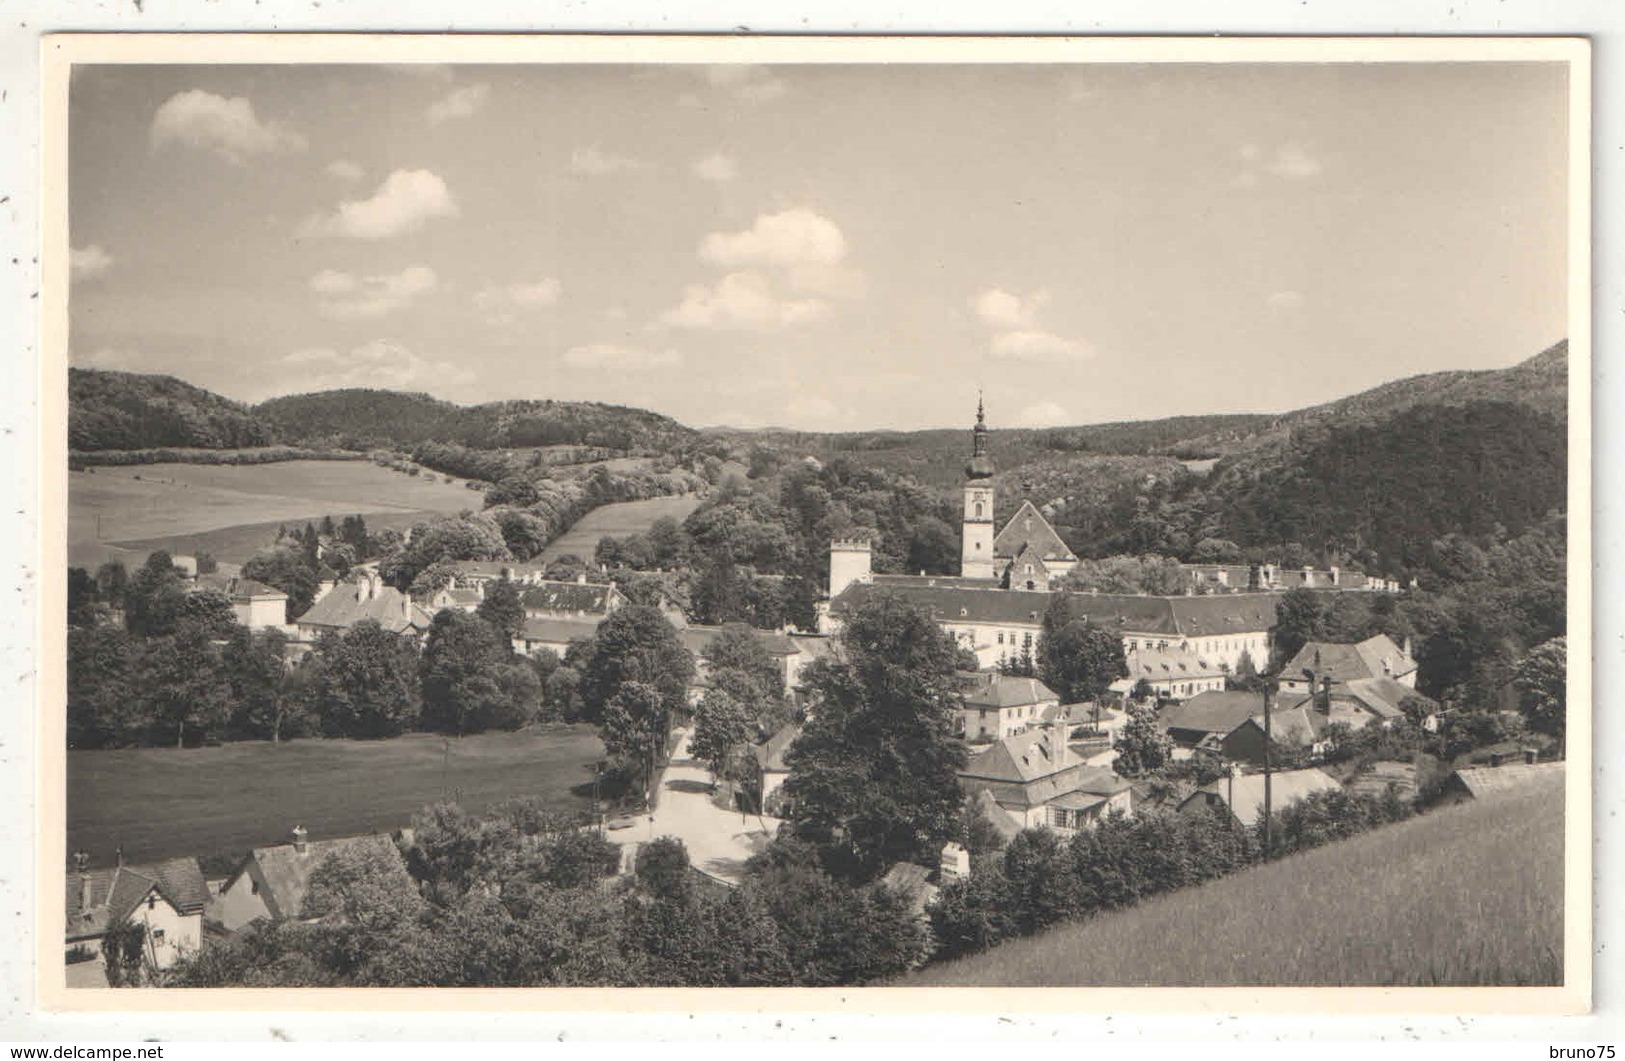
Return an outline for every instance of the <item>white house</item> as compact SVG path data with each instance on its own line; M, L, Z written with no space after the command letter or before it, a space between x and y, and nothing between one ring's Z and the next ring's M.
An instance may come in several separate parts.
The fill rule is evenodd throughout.
M203 917L208 898L208 888L196 858L179 858L144 864L119 864L112 869L90 870L82 866L67 877L65 947L70 951L80 947L101 956L107 933L129 922L144 926L144 961L150 967L165 970L185 955L201 950Z
M1008 676L994 673L980 673L975 676L975 687L964 693L963 730L966 739L973 742L1003 740L1056 717L1059 701L1058 695L1036 678Z
M401 856L391 836L380 834L312 841L303 828L296 828L289 843L253 849L249 856L224 883L209 908L209 917L229 931L235 931L257 920L300 919L311 873L328 857L336 852L359 846L375 847L396 858Z

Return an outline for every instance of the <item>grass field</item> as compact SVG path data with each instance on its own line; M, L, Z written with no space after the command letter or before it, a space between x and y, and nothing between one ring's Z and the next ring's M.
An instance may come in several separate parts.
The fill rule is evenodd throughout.
M238 563L273 538L278 524L355 514L394 516L407 525L429 514L481 507L481 496L462 485L402 474L364 461L293 461L243 466L168 464L97 468L92 472L69 472L68 535L70 565L89 566L114 557L139 563L152 548L163 547L178 551L205 549L220 559Z
M639 501L616 503L602 506L590 512L544 550L540 557L541 562L547 563L565 555L575 555L590 562L600 539L606 536L623 537L646 532L655 521L663 517L670 517L680 522L700 506L701 499L693 497L666 497Z
M294 825L303 824L315 839L399 829L423 806L446 798L474 810L517 796L537 796L561 811L590 810L591 798L572 791L592 779L586 766L602 756L603 746L590 726L552 726L512 733L494 733L448 740L429 734L412 734L386 741L302 740L277 744L250 742L196 749L140 749L67 753L67 849L89 851L94 865L110 864L119 845L130 860L237 851L284 840Z
M1214 882L1147 901L1141 905L920 971L902 982L903 986L1418 986L1553 985L1562 982L1563 876L1563 788L1561 774L1533 783L1526 789L1435 812Z

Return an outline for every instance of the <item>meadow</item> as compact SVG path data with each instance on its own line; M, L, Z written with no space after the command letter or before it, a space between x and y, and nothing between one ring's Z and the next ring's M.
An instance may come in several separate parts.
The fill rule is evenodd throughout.
M408 525L431 515L481 507L482 495L441 476L412 476L365 461L304 461L251 465L152 464L69 472L68 494L69 564L92 567L112 557L139 564L154 547L183 552L205 549L221 560L238 563L275 538L277 525L354 514L391 517L390 526Z
M192 749L152 748L67 752L67 826L69 851L89 851L93 865L110 865L119 846L130 861L189 855L207 857L285 841L293 826L303 824L314 840L403 828L422 806L447 799L474 811L519 795L536 797L560 812L590 811L590 766L603 755L603 745L590 726L552 726L450 739L430 734L411 734L383 741L305 739L281 743L249 742Z
M669 517L681 522L701 504L701 499L694 497L662 497L645 500L615 503L599 507L586 515L545 549L538 559L545 564L568 554L591 561L599 541L605 536L624 537L644 533L660 518Z
M1411 986L1554 985L1562 982L1564 848L1563 779L1560 772L1515 791L1433 812L1315 850L1150 901L912 974L901 986Z

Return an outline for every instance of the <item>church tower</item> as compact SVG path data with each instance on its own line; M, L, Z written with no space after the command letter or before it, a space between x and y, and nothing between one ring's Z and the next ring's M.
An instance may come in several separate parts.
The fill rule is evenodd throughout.
M994 461L987 452L988 442L983 406L979 396L977 418L973 434L974 442L973 454L966 467L964 494L961 570L962 577L992 579L996 577L993 553L994 533Z

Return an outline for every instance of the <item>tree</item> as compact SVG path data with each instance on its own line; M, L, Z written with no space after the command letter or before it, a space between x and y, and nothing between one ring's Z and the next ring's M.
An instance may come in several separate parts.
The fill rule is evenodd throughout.
M156 739L173 738L176 747L183 747L189 733L203 741L219 735L230 718L231 688L219 655L204 634L195 631L149 639L136 666L135 688L142 705L142 713L150 722Z
M927 516L917 522L909 543L906 561L908 571L912 573L957 573L961 550L960 532L941 519Z
M503 577L488 586L485 593L476 610L476 614L512 640L518 638L523 629L525 612L518 588L504 571Z
M720 779L728 776L727 768L734 749L749 740L755 731L754 720L741 703L725 691L715 688L708 690L697 706L693 733L689 745L691 753L709 764L713 775Z
M147 724L135 687L136 646L128 633L114 626L69 629L67 636L67 735L69 748L117 747L138 743Z
M303 614L312 606L319 583L317 570L303 550L283 545L255 553L243 566L242 573L244 577L275 587L288 595L288 615L290 622Z
M67 617L70 626L89 627L98 624L105 609L96 580L83 568L70 567L68 571L67 588Z
M640 681L626 681L619 686L616 693L604 707L600 729L601 737L609 754L629 764L641 765L645 788L652 782L653 768L658 746L668 731L668 714L665 701L658 688Z
M1172 761L1172 740L1157 726L1155 711L1148 705L1129 705L1128 719L1114 744L1117 755L1113 768L1120 776L1131 778L1143 777L1162 768Z
M625 682L640 682L658 690L664 711L677 712L684 707L687 687L694 670L693 659L677 637L673 627L656 608L636 605L620 608L602 622L586 648L582 650L578 692L585 717L589 720L601 719L606 706Z
M744 672L754 680L763 695L777 698L784 696L784 676L782 667L768 652L757 632L742 624L733 623L724 626L705 648L704 655L712 671L730 669Z
M240 733L256 737L267 737L274 743L298 728L303 719L305 705L298 696L288 695L287 668L284 661L287 637L276 628L255 632L239 626L222 650L222 661L230 687L233 706L233 728Z
M326 635L318 644L314 654L313 699L326 731L334 735L368 738L394 736L415 726L419 717L418 653L410 638L384 630L373 620L363 620L342 635Z
M965 747L953 737L962 703L957 674L958 646L929 616L892 594L878 594L849 616L839 640L839 659L815 661L805 670L803 683L815 705L811 720L786 756L790 771L784 790L794 831L817 846L831 870L854 879L868 879L899 859L933 862L944 841L955 833L962 798L956 773L966 760Z
M424 646L420 667L423 728L459 735L495 728L516 729L534 719L540 707L541 683L534 671L513 655L509 641L493 625L479 616L452 609L442 609L434 618Z
M1099 700L1112 682L1128 675L1121 638L1084 620L1072 617L1070 599L1063 594L1046 611L1038 643L1038 668L1044 682L1060 696L1063 702L1072 703Z
M1560 635L1533 648L1517 666L1514 680L1520 695L1520 706L1531 729L1563 740L1565 731L1567 691L1566 637Z
M1325 610L1320 596L1308 588L1295 588L1282 595L1276 607L1277 622L1271 631L1270 640L1277 658L1271 665L1272 672L1293 658L1309 641L1322 639Z
M175 567L169 553L160 550L151 553L146 561L130 579L123 596L127 630L138 636L150 636L167 632L175 605L183 594L181 571Z
M691 897L690 859L685 846L677 837L663 836L638 846L634 873L639 887L658 899L681 902L687 901Z

